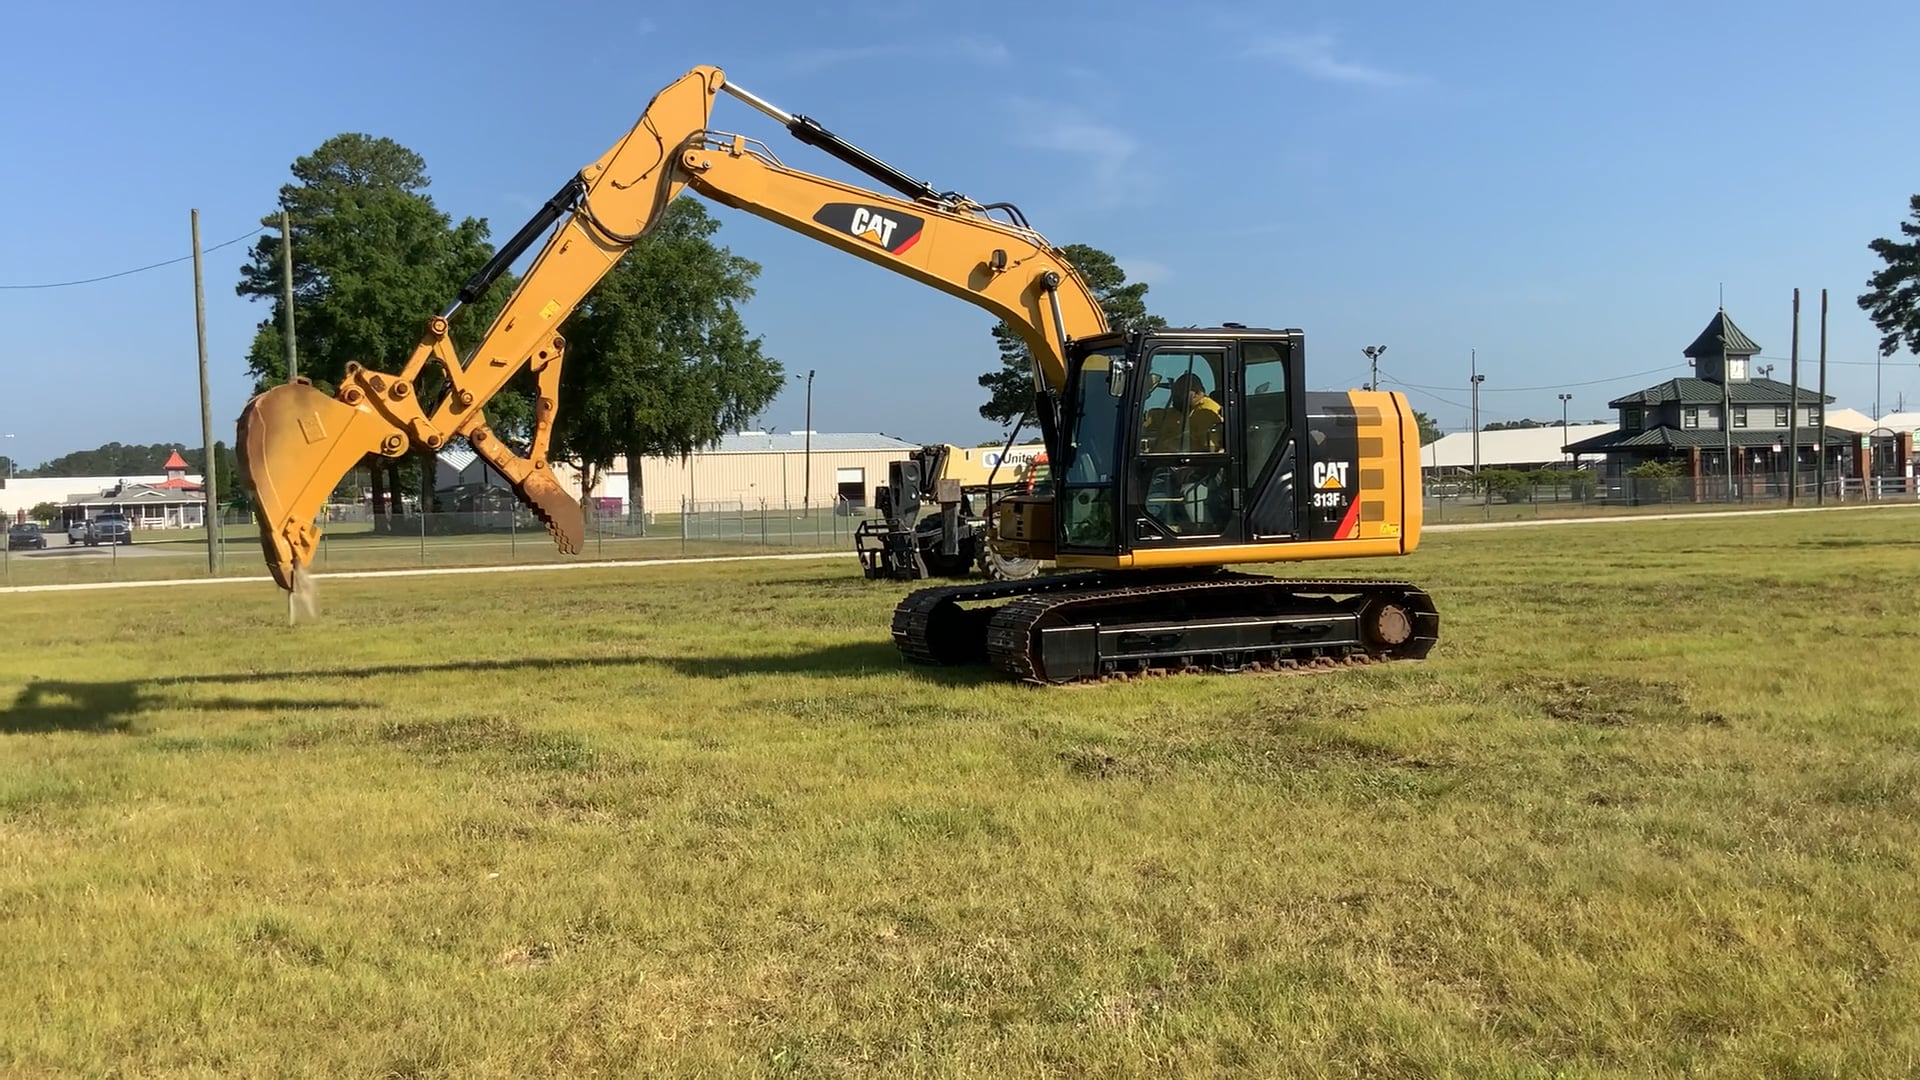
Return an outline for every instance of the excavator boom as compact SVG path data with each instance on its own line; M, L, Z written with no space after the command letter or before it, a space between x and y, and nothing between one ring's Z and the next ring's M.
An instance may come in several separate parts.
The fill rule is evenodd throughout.
M353 363L331 396L304 379L270 388L247 403L239 419L237 444L243 483L253 493L264 555L276 581L289 591L314 558L320 535L318 520L333 489L365 457L437 450L462 437L509 481L518 497L542 519L562 552L578 552L585 529L579 504L555 478L547 458L566 343L558 328L602 277L644 236L668 204L688 188L713 201L754 214L978 305L1020 331L1035 361L1036 389L1053 394L1065 382L1070 342L1108 330L1104 312L1078 272L1012 208L937 190L848 144L809 118L790 114L727 82L721 69L698 65L657 94L629 132L571 179L476 273L444 311L428 319L410 357L396 375ZM790 133L901 193L890 196L787 167L756 139L709 130L714 100L724 91L780 122ZM467 357L455 354L448 322L544 235L548 238L499 314ZM525 366L536 375L538 396L527 454L520 454L486 425L482 409ZM432 364L438 400L424 404L420 391Z

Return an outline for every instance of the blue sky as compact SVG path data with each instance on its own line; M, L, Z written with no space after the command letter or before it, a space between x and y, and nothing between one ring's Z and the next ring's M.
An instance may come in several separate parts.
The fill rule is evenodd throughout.
M1469 351L1485 374L1482 420L1556 416L1566 388L1575 418L1605 416L1607 398L1686 370L1681 354L1719 302L1772 358L1789 355L1792 288L1802 288L1802 366L1811 384L1820 288L1830 289L1829 387L1845 405L1872 410L1876 333L1854 301L1876 264L1865 244L1895 229L1920 181L1920 147L1911 130L1920 4L1654 4L942 4L848 0L815 4L460 3L199 4L191 13L111 0L91 8L17 6L8 13L10 57L0 80L0 286L88 278L187 254L194 206L206 247L254 231L296 156L346 129L389 136L424 154L441 208L487 218L500 242L534 205L626 131L654 91L697 63L720 64L734 81L944 188L1017 203L1051 240L1104 247L1151 285L1150 307L1177 323L1243 322L1304 328L1313 386L1353 387L1366 379L1365 344L1386 343L1383 371L1448 428L1465 428ZM715 206L725 243L765 266L747 320L798 379L760 423L799 428L805 370L815 368L814 427L964 442L993 436L975 379L996 357L985 312L743 214ZM105 441L200 443L190 263L92 285L0 292L0 434L26 465ZM205 257L215 438L228 439L247 390L243 356L264 307L233 295L244 244ZM765 139L789 165L847 179L848 172L739 103L723 98L714 126ZM1920 401L1920 359L1902 353L1883 368L1883 402Z

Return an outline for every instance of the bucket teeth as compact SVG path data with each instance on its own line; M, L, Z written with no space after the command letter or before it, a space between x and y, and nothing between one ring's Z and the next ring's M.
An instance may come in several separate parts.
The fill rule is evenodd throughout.
M584 537L584 519L581 507L545 468L530 472L513 486L518 497L541 521L563 554L576 554L582 549Z
M382 439L393 430L368 411L331 398L303 380L271 387L246 403L235 427L240 484L251 497L265 562L280 588L292 591L295 570L312 566L320 536L320 524L329 494L358 462L380 449Z

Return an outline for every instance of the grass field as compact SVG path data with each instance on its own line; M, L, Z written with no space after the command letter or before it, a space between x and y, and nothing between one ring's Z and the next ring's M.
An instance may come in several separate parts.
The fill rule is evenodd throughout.
M1430 586L1443 610L1442 642L1428 663L1305 676L1213 676L1046 690L900 665L886 636L888 610L902 591L835 561L322 583L320 622L291 628L271 586L0 596L9 647L0 659L1 1069L11 1074L1021 1076L1906 1076L1920 1067L1920 725L1916 725L1912 614L1920 599L1920 510L1896 510L1436 534L1412 559L1313 567L1312 572L1408 575Z

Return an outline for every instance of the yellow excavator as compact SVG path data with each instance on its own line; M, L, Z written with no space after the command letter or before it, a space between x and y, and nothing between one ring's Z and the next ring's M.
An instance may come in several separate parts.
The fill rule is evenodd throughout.
M584 533L581 505L556 481L547 458L566 345L559 326L672 200L687 191L771 221L975 305L1019 330L1034 363L1030 419L1040 430L1050 466L1047 490L997 499L988 540L1001 557L1053 563L1047 574L916 588L894 608L892 640L911 662L989 665L1015 680L1047 684L1183 671L1250 671L1424 658L1437 640L1439 616L1428 592L1404 580L1274 577L1235 566L1404 555L1416 550L1421 524L1417 421L1403 394L1375 391L1309 392L1303 331L1237 324L1145 330L1111 326L1085 280L1015 206L936 189L841 139L812 118L783 111L702 64L662 89L626 135L563 185L426 326L397 375L351 364L331 396L300 379L264 391L242 408L236 443L269 571L290 594L313 562L325 498L366 455L399 456L465 438L544 522L561 553L578 553ZM898 194L885 194L787 167L763 142L709 127L722 92L775 120L791 134ZM463 358L451 346L448 322L537 242L541 250L477 345ZM525 367L538 388L533 430L524 457L487 427L481 408Z

